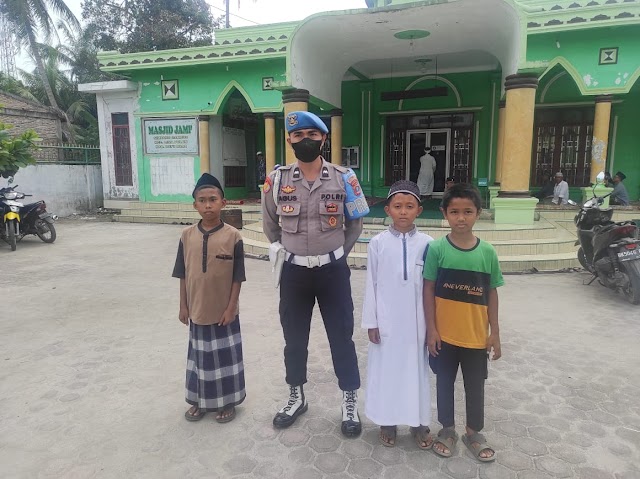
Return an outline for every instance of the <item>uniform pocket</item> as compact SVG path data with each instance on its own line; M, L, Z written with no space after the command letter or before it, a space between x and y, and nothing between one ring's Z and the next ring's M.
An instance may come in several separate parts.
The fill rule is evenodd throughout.
M332 201L328 201L319 203L319 211L321 222L321 230L326 231L341 228L343 225L344 204L342 202Z
M278 204L276 213L280 218L283 231L289 233L294 233L298 232L298 227L300 212L300 203L288 203L284 204Z

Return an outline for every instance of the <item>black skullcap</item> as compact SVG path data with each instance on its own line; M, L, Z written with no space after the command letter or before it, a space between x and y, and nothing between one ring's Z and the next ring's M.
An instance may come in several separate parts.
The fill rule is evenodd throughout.
M195 198L197 191L203 188L209 187L213 187L218 188L221 192L224 199L224 191L219 180L210 174L205 172L200 178L196 184L194 189L192 195Z
M620 171L618 171L615 176L618 176L622 182L623 181L626 179L626 175Z
M420 190L417 184L411 181L405 180L401 180L394 183L391 187L388 195L387 200L397 193L412 194L420 203Z

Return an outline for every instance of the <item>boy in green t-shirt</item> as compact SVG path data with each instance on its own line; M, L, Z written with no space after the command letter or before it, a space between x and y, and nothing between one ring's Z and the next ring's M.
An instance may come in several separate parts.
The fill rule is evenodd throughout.
M424 269L424 305L427 324L427 341L432 369L437 377L437 399L438 419L443 427L433 445L434 452L443 457L451 457L458 438L455 431L454 414L454 385L459 365L463 374L466 399L466 432L462 440L474 456L481 462L494 461L497 455L480 432L484 426L484 386L488 371L487 364L490 353L495 360L501 357L501 350L498 321L498 299L497 288L504 284L496 252L492 245L477 238L472 231L481 211L481 199L478 190L470 184L456 184L444 192L441 209L452 230L448 235L429 244Z

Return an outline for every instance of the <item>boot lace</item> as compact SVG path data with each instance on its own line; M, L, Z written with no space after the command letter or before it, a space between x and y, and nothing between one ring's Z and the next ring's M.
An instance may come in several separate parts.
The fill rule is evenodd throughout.
M298 392L298 388L293 386L290 386L290 396L287 404L284 408L284 412L289 412L293 406L297 403L300 398Z
M355 414L356 403L357 403L356 391L346 391L345 394L345 407L347 414L348 420L354 420Z

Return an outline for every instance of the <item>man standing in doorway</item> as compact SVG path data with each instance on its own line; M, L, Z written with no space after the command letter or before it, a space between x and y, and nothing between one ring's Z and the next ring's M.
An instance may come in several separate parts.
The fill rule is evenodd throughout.
M569 190L568 183L563 180L563 173L558 171L555 175L555 185L553 193L553 198L552 203L558 205L567 205L569 198Z
M434 185L434 174L437 166L435 158L431 154L431 147L425 147L425 154L420 159L420 169L417 181L418 186L420 190L420 194L422 198L430 199L433 193Z
M349 268L345 259L362 231L362 218L348 218L356 205L365 201L356 177L350 170L327 162L320 155L329 130L321 119L311 113L300 111L288 114L285 118L288 135L287 141L293 149L298 161L271 172L265 181L262 198L263 230L271 243L286 250L280 281L280 318L285 340L284 355L289 398L272 420L276 428L290 427L308 407L303 387L307 380L308 345L312 312L317 299L328 338L335 372L343 395L341 431L346 437L355 437L361 433L361 425L357 407L357 391L361 385L355 348L352 338L354 321ZM354 202L349 201L353 194L360 197Z

